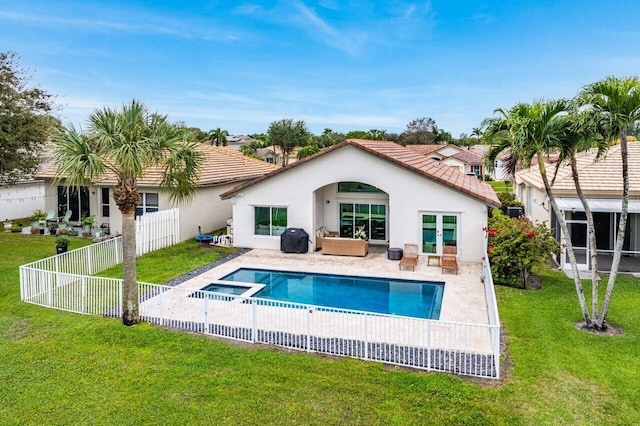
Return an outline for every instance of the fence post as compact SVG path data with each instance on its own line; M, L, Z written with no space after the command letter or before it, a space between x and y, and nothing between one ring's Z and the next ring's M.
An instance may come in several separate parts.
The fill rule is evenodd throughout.
M368 321L369 315L365 314L364 315L364 359L367 360L369 359L369 353L368 334Z
M307 353L311 353L311 316L313 312L313 308L311 307L307 307L307 328L306 345Z
M203 294L204 302L204 333L207 334L209 333L209 321L208 302L209 298L207 294Z
M89 245L86 252L87 254L87 260L86 258L87 265L87 269L88 275L92 275L93 274L92 269L92 245Z
M81 313L85 314L86 304L86 278L84 275L81 280L81 286L82 290L81 295Z
M257 342L257 313L256 300L252 298L252 342L255 343Z
M431 372L431 321L427 322L427 342L426 346L427 350L427 370Z

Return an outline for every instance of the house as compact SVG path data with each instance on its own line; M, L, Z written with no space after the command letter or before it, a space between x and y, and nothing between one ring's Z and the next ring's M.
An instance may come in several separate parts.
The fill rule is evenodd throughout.
M622 165L619 145L611 146L603 158L596 160L596 153L592 150L578 155L577 162L581 187L593 212L600 270L607 270L616 241L616 232L621 210L622 184ZM551 178L558 168L557 174L552 189L558 205L566 220L580 269L589 270L590 251L588 241L588 229L583 206L577 195L569 165L556 162L547 165L547 172ZM557 219L550 206L539 171L538 166L534 165L530 168L517 171L514 189L517 197L525 206L525 214L534 221L544 222L556 230L556 236L559 241L563 239ZM640 174L636 165L640 166L640 142L628 142L628 149L630 188L629 214L625 239L623 247L625 257L621 271L630 268L640 271L640 263L631 261L640 254ZM569 268L566 253L562 253L560 260L561 266Z
M462 173L473 175L481 178L484 174L484 169L483 156L473 151L462 148L455 145L448 144L446 145L407 145L406 147L418 153L453 167L458 167Z
M218 196L239 184L263 175L279 168L263 161L247 157L232 148L211 146L201 143L198 147L204 155L204 162L197 184L196 195L191 202L177 205L170 200L167 191L160 191L161 169L150 169L138 182L140 197L140 204L135 212L137 216L147 213L180 207L180 240L185 240L198 234L198 225L202 225L203 232L224 227L232 212L231 204ZM115 175L107 174L89 186L83 187L76 191L70 191L62 185L54 185L52 181L56 169L51 168L37 176L45 180L45 210L55 210L61 217L68 208L72 211L71 222L78 222L81 218L95 214L97 225L104 224L109 226L111 233L121 232L122 218L119 210L113 199L112 191L117 181Z
M245 135L233 135L227 137L227 146L236 150L240 150L240 147L250 143L254 140L250 137Z
M353 238L358 228L364 231L370 243L400 247L407 243L418 243L421 254L440 254L444 245L455 245L462 261L481 262L486 244L483 229L486 225L488 208L501 206L496 194L489 185L463 173L456 167L451 167L392 142L350 139L290 165L239 185L221 195L222 199L230 199L233 206L234 244L239 247L280 249L280 236L287 227L306 229L309 234L313 250L318 244L316 230L323 228L338 233L340 237Z
M281 163L281 155L276 151L275 147L266 147L264 148L260 148L256 150L256 155L260 158L268 163L272 164L276 164L276 165Z
M38 173L51 167L52 143L48 142L43 145L42 150L39 154L41 161L37 171L32 175L30 174L22 175L16 180L9 180L0 175L0 220L8 219L23 218L28 217L36 210L44 210L45 206L45 189L44 180L35 177Z

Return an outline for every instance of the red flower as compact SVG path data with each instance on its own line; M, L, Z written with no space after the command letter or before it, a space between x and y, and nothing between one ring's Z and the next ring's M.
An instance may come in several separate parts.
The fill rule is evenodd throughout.
M492 228L492 229L489 230L489 235L490 237L494 237L498 234L497 230Z
M536 232L530 231L526 234L531 238L535 237L535 233Z
M494 245L490 245L492 246L489 246L487 250L489 254L491 253L495 250L495 246Z

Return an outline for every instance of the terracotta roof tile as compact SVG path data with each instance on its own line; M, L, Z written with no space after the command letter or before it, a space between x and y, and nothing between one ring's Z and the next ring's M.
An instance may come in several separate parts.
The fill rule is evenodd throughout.
M588 194L593 195L600 193L622 192L622 161L620 153L620 145L611 146L603 157L596 161L596 150L591 150L577 155L577 161L580 183L583 191ZM640 196L640 173L636 172L640 169L640 142L628 142L628 156L630 191L635 196ZM558 165L558 173L552 189L565 192L575 192L575 187L571 173L570 165L564 163ZM540 189L545 189L542 180L537 164L529 168L516 172L517 177ZM547 165L547 173L551 182L557 163Z
M204 154L204 159L201 172L197 184L199 186L211 186L242 181L255 178L280 168L264 161L248 157L230 147L217 147L204 144L199 144L198 149ZM148 170L142 178L138 179L138 185L158 186L162 179L162 169L155 167ZM114 184L118 181L113 173L105 173L105 175L94 183L101 184ZM43 178L52 178L56 172L56 168L51 168L36 176Z
M468 176L460 172L458 168L447 166L439 162L393 142L385 141L376 141L356 139L349 139L295 163L238 186L220 196L224 198L229 198L239 191L263 181L275 175L303 165L310 161L346 146L352 146L363 150L436 181L481 200L490 205L498 207L500 203L492 187L474 177Z

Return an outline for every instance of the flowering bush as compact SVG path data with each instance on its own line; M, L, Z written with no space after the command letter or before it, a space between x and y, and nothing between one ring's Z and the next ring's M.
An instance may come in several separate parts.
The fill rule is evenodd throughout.
M533 224L528 218L511 218L503 214L499 210L494 210L493 217L489 219L488 226L485 230L488 236L488 246L487 251L491 265L492 274L496 284L515 286L525 288L533 267L546 261L552 253L560 253L560 246L554 238L550 229L543 224Z

